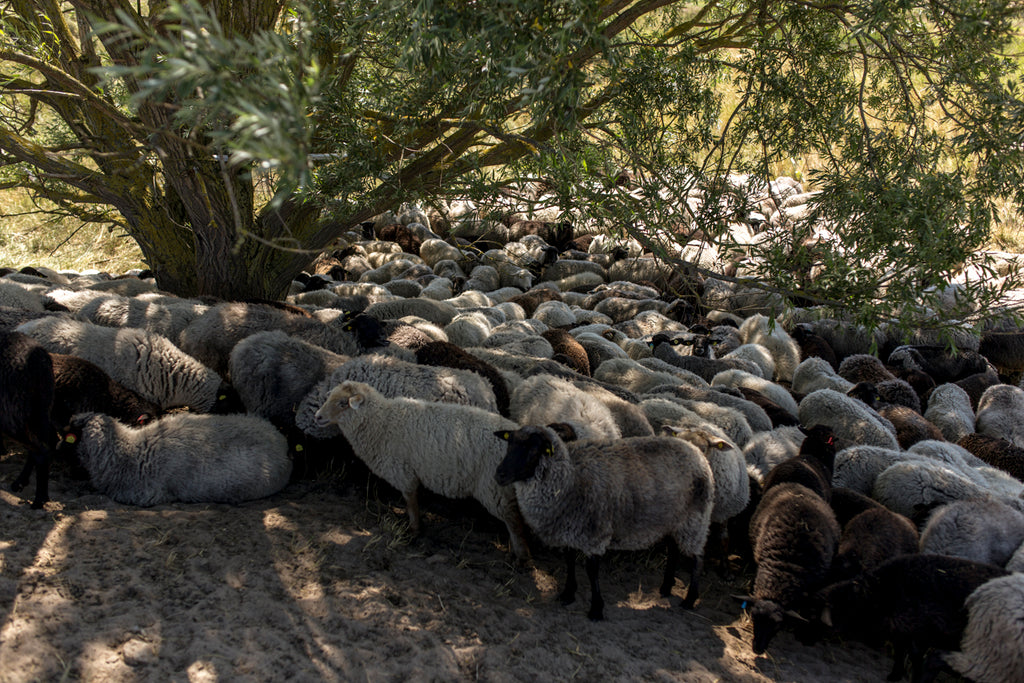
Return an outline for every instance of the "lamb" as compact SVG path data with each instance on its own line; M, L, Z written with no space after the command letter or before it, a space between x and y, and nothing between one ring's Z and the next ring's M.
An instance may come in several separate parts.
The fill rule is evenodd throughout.
M1024 513L996 500L980 499L955 501L937 508L933 511L921 533L920 547L921 553L948 555L1004 567L1024 540Z
M102 493L123 504L146 506L177 502L236 503L268 496L278 491L288 483L291 471L287 440L267 420L248 415L199 415L184 413L171 415L136 429L130 428L111 417L97 413L81 413L72 419L70 432L74 437L74 455L88 473L91 483Z
M234 385L248 413L268 419L281 429L293 426L296 407L315 385L350 359L291 336L280 330L255 333L239 342L229 356L229 372L236 380Z
M1009 474L1019 480L1024 482L1024 449L999 438L976 433L963 435L956 443L966 449L981 460Z
M494 393L497 411L504 416L508 416L511 397L508 384L503 376L493 365L467 352L458 346L449 342L435 341L416 349L416 360L420 365L440 366L461 369L470 370L479 374L489 382Z
M800 610L823 584L828 575L840 539L840 529L832 510L820 496L798 483L782 483L765 491L751 521L750 537L757 569L752 594L753 652L762 654L789 616Z
M984 392L978 404L975 427L978 433L1005 439L1018 447L1024 447L1024 422L1020 417L1024 412L1024 389L1006 384L1000 384L991 387Z
M521 425L557 423L567 423L572 425L581 438L595 438L616 439L622 437L616 422L610 410L597 399L581 391L569 381L548 375L540 374L528 378L514 390L510 404L510 417Z
M911 520L880 505L877 505L856 515L844 525L837 552L832 565L832 581L839 581L853 578L880 565L896 556L917 553L920 538L918 531Z
M946 383L936 387L930 394L927 407L924 413L924 417L937 427L945 439L951 442L957 442L965 436L974 433L976 419L974 410L967 392L957 384Z
M807 395L800 403L798 414L801 424L807 427L822 424L830 426L835 432L838 450L854 445L873 445L896 450L898 446L894 427L886 420L857 400L832 389L820 389Z
M229 395L218 374L181 350L164 337L133 328L115 329L69 319L53 317L37 319L23 324L18 329L34 338L51 353L61 353L78 356L97 365L113 379L165 410L172 407L187 406L196 411L207 412L213 410L220 397Z
M41 345L31 338L18 332L0 331L0 437L7 437L23 443L28 448L28 458L23 469L11 484L12 491L18 492L27 484L34 468L36 476L36 488L32 508L40 510L49 499L48 490L49 463L57 443L57 430L51 418L55 392L51 357Z
M1009 576L994 578L974 590L966 599L967 622L960 645L960 651L947 654L944 659L955 670L976 683L1001 683L1018 678L1024 669L1024 631L1020 617L1024 612L1024 574L1013 574Z
M508 442L507 452L494 476L500 485L513 488L524 518L542 542L550 546L567 548L567 577L560 601L569 605L576 597L575 550L584 552L591 591L590 620L603 620L603 601L598 582L599 561L608 549L642 550L664 538L669 538L669 557L660 591L662 596L669 596L675 580L675 565L679 554L693 559L690 583L682 605L692 607L699 596L698 580L714 502L714 480L709 464L690 443L671 437L638 437L613 441L587 440L564 443L550 427L528 426L498 434Z
M929 648L952 650L958 647L966 624L965 601L974 590L992 579L1007 575L1004 569L963 559L936 555L909 554L896 557L856 578L833 584L821 591L819 597L822 604L821 621L841 635L856 638L873 645L880 645L888 639L894 646L894 664L888 680L899 680L904 677L906 660L910 656L913 681L925 681L925 654Z
M67 426L74 414L88 412L100 412L116 418L125 424L137 426L148 422L161 412L157 405L112 379L98 366L84 359L64 354L50 354L53 366L54 388L54 400L52 414L53 423L61 427Z
M472 497L508 527L513 554L521 562L528 560L529 554L523 522L513 491L495 483L494 473L505 454L504 443L495 433L512 431L518 425L498 414L472 406L438 403L409 398L388 398L369 385L360 382L344 381L333 389L315 415L317 425L335 424L351 445L355 454L370 470L400 491L405 498L411 531L418 534L422 526L418 498L419 486L448 497Z

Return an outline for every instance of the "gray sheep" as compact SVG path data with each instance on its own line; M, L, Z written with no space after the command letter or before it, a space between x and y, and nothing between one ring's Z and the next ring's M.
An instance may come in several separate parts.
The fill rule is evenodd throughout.
M1024 621L1020 618L1024 613L1024 574L1012 574L991 579L973 591L966 599L967 622L960 645L960 651L947 654L944 659L953 669L976 683L1002 683L1018 679L1024 671Z
M513 392L510 404L510 417L521 425L557 423L565 422L573 426L580 438L601 438L614 439L622 437L614 416L604 403L584 392L567 380L552 376L540 374L524 380Z
M600 559L608 549L638 550L648 548L662 539L669 539L669 556L660 593L668 597L675 580L675 567L679 553L693 560L690 582L683 605L691 608L699 595L698 580L714 502L714 481L709 464L690 443L671 437L638 437L613 441L587 440L565 443L550 427L528 426L499 435L508 441L507 454L495 473L496 482L514 489L524 518L542 542L550 546L566 548L567 576L561 599L564 605L573 602L576 590L575 549L587 555L586 567L591 589L591 603L588 615L592 620L603 619L603 601L598 582Z
M937 386L930 394L927 407L924 412L924 417L938 428L946 440L955 443L965 436L975 432L976 416L969 397L965 390L956 384L946 383Z
M235 503L267 496L279 491L288 483L291 471L286 439L267 420L245 415L196 415L185 413L171 415L136 429L124 425L113 418L99 413L82 413L73 418L70 433L76 437L75 456L88 473L91 483L102 493L120 503L147 506L175 502Z
M898 450L895 428L886 420L857 400L832 389L820 389L809 394L800 402L798 416L802 425L806 427L822 424L831 427L836 436L837 448L841 449L855 445L872 445Z
M1002 438L1019 447L1024 447L1024 422L1021 418L1024 413L1024 389L1006 384L998 384L986 389L978 403L975 428L977 433Z
M921 553L948 555L1004 567L1024 540L1024 514L996 500L971 499L951 502L934 510L921 532L920 547Z
M794 416L798 415L799 410L797 402L789 391L780 385L751 373L739 370L727 370L716 375L710 383L712 387L734 387L739 388L744 387L757 392L766 397Z
M775 367L774 378L784 382L791 382L797 367L801 359L800 348L793 338L789 335L777 321L771 321L765 316L758 313L747 318L739 328L739 335L745 344L757 344L767 348L773 358Z
M422 528L417 492L421 486L449 498L473 497L508 527L513 554L521 562L530 558L523 523L513 490L496 484L494 473L505 454L505 445L495 432L507 432L518 427L515 423L495 413L472 406L425 401L409 398L388 398L369 385L359 382L345 381L335 387L315 415L318 425L335 424L351 445L355 454L370 470L400 491L405 498L410 528L415 534Z
M198 412L210 412L224 393L221 377L196 359L181 350L164 337L134 328L116 329L64 318L52 317L30 321L17 328L35 339L50 352L74 355L96 364L113 379L158 405L161 410L185 405Z

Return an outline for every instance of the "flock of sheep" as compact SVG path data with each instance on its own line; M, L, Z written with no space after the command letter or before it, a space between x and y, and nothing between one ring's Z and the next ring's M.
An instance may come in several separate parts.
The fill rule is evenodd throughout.
M903 677L909 659L913 680L928 680L946 666L977 682L1018 680L1024 670L1024 389L1005 380L1024 369L1023 332L1007 329L959 337L954 355L923 331L909 341L883 329L873 333L809 309L778 309L776 297L721 280L685 274L641 253L632 241L574 234L564 223L467 221L443 230L418 210L363 226L295 283L285 303L185 300L158 291L152 279L9 268L0 280L0 434L25 444L29 457L13 488L36 482L33 507L44 506L51 459L68 455L100 492L121 503L236 502L271 495L321 458L349 452L404 496L411 530L421 531L418 491L473 498L508 528L511 553L524 564L537 544L566 549L567 572L561 601L575 600L577 554L586 556L591 620L604 618L598 566L608 550L646 549L664 542L668 557L660 593L671 596L680 564L690 569L683 607L694 608L705 562L740 555L757 567L748 597L755 652L764 652L780 628L812 643L824 629L894 648L893 681Z

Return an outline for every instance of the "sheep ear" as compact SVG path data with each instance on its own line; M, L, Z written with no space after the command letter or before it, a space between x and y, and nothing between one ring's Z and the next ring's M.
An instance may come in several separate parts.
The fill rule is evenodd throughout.
M349 398L348 402L350 408L355 409L359 409L364 402L366 398L361 394L355 394Z
M830 608L827 605L822 611L820 618L820 621L826 626L833 629L833 622L831 616Z
M809 624L810 622L809 620L793 610L788 610L784 613L787 617L800 623Z

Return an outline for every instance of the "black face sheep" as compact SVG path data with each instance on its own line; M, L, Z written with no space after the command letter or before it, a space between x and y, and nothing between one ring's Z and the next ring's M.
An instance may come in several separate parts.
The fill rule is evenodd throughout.
M714 502L714 478L707 462L690 443L671 437L637 437L612 441L586 440L564 443L550 427L528 426L495 434L508 441L507 453L494 474L497 483L515 490L523 516L542 542L550 546L567 548L567 576L561 599L564 605L573 602L576 593L575 550L586 554L586 566L591 588L591 603L588 615L592 620L603 619L603 601L598 582L600 558L610 549L638 550L647 548L664 539L669 539L669 557L660 594L670 595L679 553L693 560L690 583L683 605L691 608L699 596L698 578Z
M819 495L798 483L782 483L765 491L751 521L750 537L757 569L752 593L753 652L762 654L789 617L798 612L826 580L839 542L840 528L830 507Z
M179 412L134 430L109 416L96 413L83 413L73 417L66 443L73 443L74 455L88 473L91 483L102 493L120 503L147 506L175 502L237 503L270 495L282 489L288 482L292 466L285 437L265 419L244 415L199 415Z
M983 461L1011 475L1019 480L1024 481L1024 449L1003 439L982 434L973 433L964 435L956 443L961 446Z
M472 497L508 527L513 553L522 562L529 558L522 519L513 490L498 486L493 474L505 453L505 445L494 432L515 429L515 423L493 412L474 407L404 398L387 398L368 384L346 380L334 388L314 416L319 425L335 424L351 445L355 454L370 470L400 491L405 498L411 531L418 533L421 526L417 492L421 486L447 497Z
M1024 669L1024 574L1016 573L1008 576L995 578L982 585L969 595L965 603L967 611L967 623L960 645L960 651L946 655L945 660L953 669L976 683L1002 683L1019 679Z
M160 413L159 406L110 378L108 374L95 364L75 356L60 354L51 354L53 365L55 396L52 417L55 424L65 428L74 414L88 412L98 412L112 416L126 424L137 426L147 423Z
M819 598L822 604L821 621L841 635L859 639L871 645L880 645L887 641L893 644L895 661L888 680L897 681L904 677L907 656L911 661L913 681L931 680L934 673L925 669L925 654L931 648L948 651L958 648L968 618L964 607L967 596L989 580L1008 574L1005 570L995 566L947 556L912 554L896 557L856 578L834 584L821 591Z
M832 347L825 339L806 324L796 324L790 333L800 348L801 361L811 357L820 357L830 364L834 369L838 369L839 365L835 352Z
M989 361L977 351L962 351L955 355L943 346L921 345L907 345L898 347L889 354L886 364L898 370L907 369L915 369L923 371L932 377L937 384L957 381L973 374L985 372L989 369Z
M22 443L28 448L28 459L23 469L10 486L13 491L19 491L26 485L34 468L36 476L36 489L32 507L39 510L48 500L48 478L49 462L57 443L57 431L51 416L55 394L52 359L44 348L28 336L15 332L0 332L0 436L7 437Z

